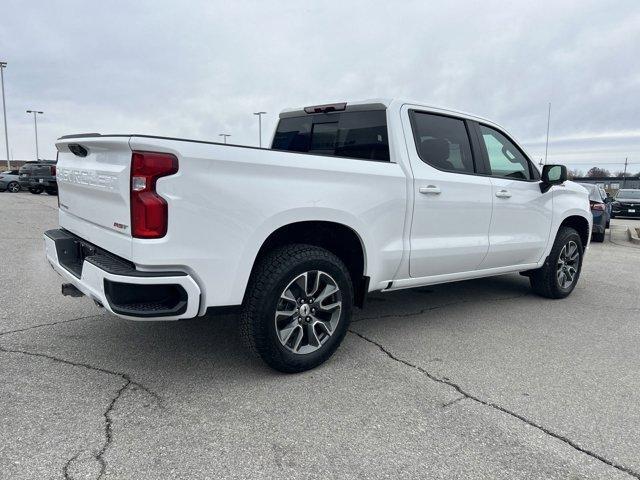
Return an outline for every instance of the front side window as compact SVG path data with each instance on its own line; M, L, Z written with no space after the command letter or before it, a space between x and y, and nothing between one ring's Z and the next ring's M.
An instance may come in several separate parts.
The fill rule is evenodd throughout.
M529 166L529 162L517 147L505 136L496 130L481 124L480 129L483 142L487 152L492 176L496 176L521 180L532 180L532 173Z
M279 150L321 154L342 157L383 161L390 161L386 114L385 110L371 110L373 111L340 112L299 116L282 118L279 123L273 140L272 149Z
M411 111L416 148L421 161L441 170L463 173L474 173L474 164L468 134L464 121L459 119L415 111Z

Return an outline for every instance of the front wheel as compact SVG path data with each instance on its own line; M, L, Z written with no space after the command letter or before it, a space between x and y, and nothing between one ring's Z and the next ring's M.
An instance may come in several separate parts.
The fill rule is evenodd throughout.
M242 332L249 345L271 367L279 371L290 373L309 370L323 363L336 351L347 331L351 318L353 299L353 288L349 272L342 261L329 251L315 246L296 244L276 249L265 256L256 267L251 276L240 319Z
M554 299L565 298L573 291L580 275L583 256L583 245L579 234L575 229L568 227L561 227L557 235L552 249L543 266L530 273L530 283L534 292L541 296Z
M14 182L10 182L7 186L7 191L11 193L15 193L19 192L21 188L18 182L12 181Z

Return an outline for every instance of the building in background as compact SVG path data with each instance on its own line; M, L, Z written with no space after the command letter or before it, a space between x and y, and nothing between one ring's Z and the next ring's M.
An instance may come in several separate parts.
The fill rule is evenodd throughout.
M576 177L571 180L575 182L595 184L602 187L608 192L613 195L621 188L634 189L640 189L640 177L619 177Z

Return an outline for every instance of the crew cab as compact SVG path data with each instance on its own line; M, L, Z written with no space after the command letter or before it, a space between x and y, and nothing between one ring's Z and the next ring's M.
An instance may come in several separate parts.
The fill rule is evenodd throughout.
M136 134L86 134L66 136L56 141L60 228L44 233L47 260L64 279L63 293L87 295L114 314L130 320L178 320L220 312L238 311L242 330L249 343L272 368L287 372L304 371L322 363L336 350L347 331L353 306L362 307L368 292L394 290L516 272L529 276L533 291L548 298L565 298L576 287L593 220L586 190L567 179L565 166L547 164L541 173L525 152L500 125L473 115L401 100L372 100L283 110L269 149Z

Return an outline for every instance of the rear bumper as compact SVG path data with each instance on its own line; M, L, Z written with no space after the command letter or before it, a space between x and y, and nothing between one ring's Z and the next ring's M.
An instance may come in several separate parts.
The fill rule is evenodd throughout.
M42 183L38 178L34 179L19 179L19 183L23 189L24 188L49 187L57 187L57 183L55 179L42 179Z
M200 304L200 289L194 279L185 272L175 271L154 271L150 272L138 270L130 263L103 250L64 230L48 230L44 235L46 256L53 269L67 282L73 285L85 295L97 301L114 314L125 319L138 320L175 320L197 317Z

